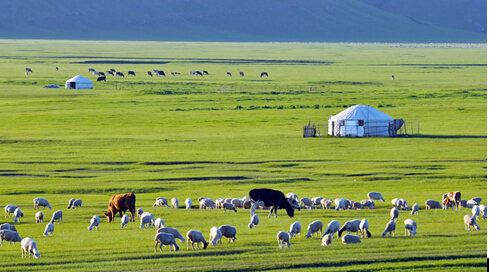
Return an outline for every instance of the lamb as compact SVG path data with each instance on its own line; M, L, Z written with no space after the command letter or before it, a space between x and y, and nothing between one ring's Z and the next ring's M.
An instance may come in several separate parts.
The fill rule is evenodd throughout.
M398 221L399 214L399 210L397 208L393 207L390 212L391 220L394 220Z
M22 239L17 231L10 230L6 230L6 229L4 230L0 230L0 246L3 246L3 240L9 241L9 244L10 246L13 241L15 246L16 241L17 242L21 242L22 240Z
M186 209L191 209L192 202L190 198L187 198L185 201Z
M250 229L255 228L256 228L259 222L259 219L258 215L254 214L256 215L254 215L251 217L251 221L248 225Z
M424 203L426 204L426 209L441 209L443 208L440 202L433 200L428 200Z
M337 198L336 200L335 198L335 210L338 211L341 209L346 210L346 204L345 199L341 198Z
M157 219L154 222L155 227L158 231L159 228L165 227L165 223L163 219L159 218L155 218Z
M192 243L192 247L194 251L195 250L194 243L197 243L197 249L199 249L199 244L201 241L203 245L203 249L206 249L208 245L207 241L204 238L202 234L202 232L194 230L189 230L187 233L187 250L189 250L189 244Z
M360 203L365 207L367 207L369 209L375 209L375 205L374 201L370 200L362 200Z
M228 225L223 225L219 227L219 228L221 232L223 237L229 238L229 241L227 242L235 242L236 238L237 240L236 236L237 232L235 227Z
M418 204L414 203L416 204L413 204L412 208L411 215L418 214L419 214L419 208Z
M145 228L147 225L148 227L153 226L153 227L155 226L154 222L155 222L153 214L146 212L145 212L141 215L140 224L140 228Z
M90 231L94 228L96 228L98 232L99 228L99 224L101 223L101 219L97 216L96 215L92 217L90 221L91 224L90 225L88 228L89 232Z
M311 210L314 208L313 203L314 202L310 201L312 200L306 197L304 197L300 199L301 206Z
M481 205L479 206L480 210L480 215L483 220L485 220L487 216L487 207L485 205Z
M314 207L319 206L321 206L321 199L322 201L323 197L318 196L320 197L313 197L311 200L314 206Z
M229 203L222 203L222 206L225 213L227 209L228 210L232 210L236 212L237 212L236 207Z
M177 229L168 227L165 227L158 229L158 233L166 233L171 234L176 238L174 239L179 239L183 244L185 241L185 239L180 233Z
M308 231L305 237L308 238L314 236L315 233L316 235L316 239L318 236L321 237L323 227L323 223L321 221L317 220L308 225Z
M52 223L48 223L45 228L45 230L43 234L44 236L48 236L50 234L52 235L54 231L54 225Z
M23 214L21 210L19 209L21 208L17 208L16 210L15 208L14 215L14 222L15 224L18 220L20 223L20 218L23 217Z
M39 206L43 206L45 210L46 206L48 209L52 209L52 208L47 199L38 197L33 199L34 205L34 209L39 209Z
M161 207L165 206L169 207L168 203L166 198L162 197L158 197L157 199L156 197L156 201L153 205L153 207Z
M300 222L296 221L297 222L292 223L290 227L290 229L288 233L289 234L289 238L292 239L294 236L295 238L298 233L300 238L301 229L302 229Z
M221 242L222 234L220 229L214 226L214 227L211 228L210 232L210 236L209 241L213 246L217 245L217 243L221 244Z
M388 231L389 233L389 237L394 236L395 234L396 224L394 220L393 219L389 219L391 220L386 224L386 227L382 235L384 238L386 235Z
M164 233L157 233L155 237L156 244L155 245L155 252L157 252L157 247L159 243L160 245L160 251L163 252L162 249L162 245L166 245L165 246L169 245L170 251L170 253L173 245L174 251L178 251L180 249L178 245L175 240L175 238L172 234Z
M11 213L12 215L17 208L18 208L18 206L12 205L6 205L4 209L5 211L5 218L7 218L7 214L8 214L10 218L11 217Z
M360 226L361 220L355 219L347 222L342 226L338 232L338 237L341 237L343 232L346 231L348 231L349 235L352 232L356 232L358 236L358 231L360 230Z
M40 258L40 254L37 247L37 243L32 239L28 237L22 239L21 243L22 253L22 258L24 258L24 252L27 259L27 253L29 253L29 258L31 257L31 253L36 259Z
M61 210L57 210L59 211L54 212L50 221L50 223L54 223L57 219L58 223L58 224L62 222L63 212Z
M475 216L466 215L464 216L465 230L472 230L470 229L476 230L480 230L480 228L476 222Z
M36 222L37 223L42 223L43 221L44 216L43 212L39 211L40 212L37 212L35 216Z
M129 216L127 214L123 214L125 215L121 218L121 226L122 228L126 227L130 220Z
M0 226L0 230L8 230L17 231L15 226L13 224L5 223L1 225Z
M371 236L371 234L368 229L369 228L369 224L367 220L366 219L362 219L359 226L361 232L361 236L363 239L365 235L366 238L370 238Z
M283 249L284 242L286 245L289 249L291 244L289 240L289 235L284 231L279 231L277 235L278 244L280 249Z
M179 202L177 198L172 198L171 200L172 208L178 209L179 205Z
M333 199L327 199L323 198L321 201L321 205L323 209L329 209L331 208L332 200Z
M344 244L361 243L361 238L355 235L347 234L342 237L342 243Z
M474 218L478 218L480 214L480 207L478 206L473 206L472 211L472 215Z
M323 235L322 242L322 246L325 246L332 245L333 237L333 235Z
M341 224L336 220L332 220L328 225L326 230L323 235L323 238L326 235L331 235L333 239L334 238L334 234L335 232L339 232ZM337 237L339 238L339 233L337 233Z
M73 209L77 207L81 208L82 204L82 200L80 199L71 198L69 202L68 209L72 208Z
M385 201L381 193L377 192L371 192L367 193L367 196L369 200L379 200L383 202L385 202Z
M404 221L405 227L405 237L407 232L408 236L415 236L417 233L417 226L416 222L411 219L407 219Z

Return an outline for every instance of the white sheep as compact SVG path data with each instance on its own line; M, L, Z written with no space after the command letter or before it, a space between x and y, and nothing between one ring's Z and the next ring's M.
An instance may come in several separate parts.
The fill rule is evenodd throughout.
M71 208L74 209L77 207L80 208L82 207L82 200L80 199L76 199L72 204Z
M224 201L224 203L227 203L232 204L232 198L225 198Z
M33 199L34 205L34 209L39 209L40 206L43 206L45 210L46 206L48 209L52 209L52 208L47 199L38 197Z
M475 198L470 199L477 203L478 206L482 200L482 198L478 197L473 197Z
M278 244L280 249L283 249L284 242L285 243L287 248L290 248L291 242L290 244L289 238L289 234L288 234L284 231L279 231L277 235Z
M331 208L332 200L333 199L329 199L323 198L321 201L321 207L324 209L329 209Z
M140 228L145 228L146 226L151 227L151 226L154 227L155 225L154 215L148 212L144 212L141 216L140 223Z
M405 227L405 237L407 233L408 235L409 236L415 236L417 233L417 226L416 222L411 219L407 219L404 221Z
M186 209L191 209L192 202L190 198L187 198L185 201Z
M122 228L126 227L130 220L129 216L127 214L123 214L125 215L121 218L121 226Z
M345 210L347 209L346 207L346 203L344 198L336 198L335 201L335 210L338 211L341 209Z
M208 245L208 244L204 237L203 238L202 232L195 230L189 230L187 233L187 250L189 250L189 245L191 242L193 250L195 250L194 243L197 243L197 249L199 249L199 244L201 241L203 245L203 249L206 249Z
M199 208L202 209L215 209L216 207L214 201L210 200L212 199L204 198L199 203Z
M480 207L476 205L477 206L473 206L472 211L472 215L474 218L478 218L480 214Z
M256 215L254 215L251 217L251 221L248 225L249 228L251 229L256 228L259 222L259 218L258 215L254 214Z
M12 216L10 215L14 213L14 212L18 207L19 206L11 205L6 205L4 209L5 211L5 218L7 218L7 213L10 218Z
M250 209L252 205L251 200L247 199L249 200L244 200L243 203L243 208L246 209Z
M371 236L371 234L368 229L369 228L369 224L367 220L366 219L362 219L359 226L361 234L361 238L365 238L363 237L370 238Z
M162 197L158 197L157 199L156 197L156 201L153 205L153 207L161 207L165 206L169 207L168 203L166 198Z
M350 232L356 232L358 237L358 231L360 230L360 226L361 220L355 219L353 220L348 221L339 229L338 233L338 237L341 237L343 232L346 231L350 234L352 233Z
M320 238L322 234L323 224L321 221L317 220L308 225L308 231L305 237L308 238L314 236L315 233L316 235L316 239L319 235Z
M324 198L319 196L317 197L313 197L311 200L315 208L317 206L322 206L321 203L322 199L324 199Z
M15 224L18 220L20 223L20 218L23 217L23 214L21 210L19 209L21 208L17 208L16 210L15 208L14 215L14 222Z
M394 220L398 221L399 214L399 210L397 208L393 207L390 212L391 219Z
M242 208L243 206L243 201L241 199L233 198L231 202L232 205L236 208Z
M399 199L400 201L401 210L409 210L409 206L406 200L402 198Z
M346 209L352 209L354 201L353 200L345 199L345 205Z
M157 230L160 228L165 227L165 223L164 220L160 218L156 218L154 222L154 225Z
M333 239L335 231L337 234L338 239L339 237L339 233L338 233L340 229L341 225L340 224L337 220L332 220L328 225L326 230L323 235L323 237L326 235L331 235Z
M231 210L237 212L237 211L234 205L230 203L222 203L222 207L225 213L226 211L227 210Z
M415 203L416 204L413 204L412 208L411 215L418 214L419 214L419 205Z
M50 221L50 223L54 223L57 219L58 223L61 223L62 222L63 212L61 210L57 210L59 211L54 212Z
M404 204L402 200L398 198L393 198L391 202L392 206L401 210L403 210L404 205L402 204Z
M185 241L185 239L180 233L177 229L168 227L165 227L158 229L158 233L166 233L171 234L176 238L174 239L179 239L183 244Z
M32 239L28 237L22 239L21 243L22 253L22 258L24 258L24 252L27 259L27 253L29 254L29 258L31 258L31 253L36 259L40 258L40 254L37 247L37 243Z
M359 236L348 234L347 234L342 237L342 243L344 244L361 243L361 240Z
M137 216L140 217L141 217L141 215L145 212L140 208L138 208L137 211Z
M285 196L290 199L295 200L295 202L299 203L299 196L298 198L297 194L290 192Z
M75 198L71 198L69 201L69 203L67 207L69 210L71 208L73 204L76 199Z
M101 219L97 216L96 215L92 217L90 221L91 224L90 225L88 228L89 232L90 231L94 228L96 228L97 232L99 229L99 224L101 223Z
M215 200L215 204L216 208L220 209L223 208L224 200L223 198L218 198Z
M362 209L365 207L359 202L354 202L351 208L352 209Z
M237 240L236 236L237 232L235 227L228 225L223 225L218 228L220 229L222 236L223 236L230 239L229 240L228 242L235 242L235 240Z
M371 200L380 200L381 202L385 202L385 201L381 193L377 192L369 192L368 194L367 192L367 197Z
M255 212L256 208L260 206L261 207L265 207L265 205L263 201L256 201L256 203L255 201L250 209L250 213L251 217L255 215Z
M373 200L362 200L360 203L365 207L367 207L369 209L375 209L375 204Z
M155 245L155 252L157 252L157 247L159 243L160 245L160 251L163 252L162 249L162 245L166 245L165 246L169 245L170 251L170 253L173 245L174 251L178 251L180 249L178 245L175 240L175 238L172 234L164 233L157 233L155 237L156 244Z
M483 220L485 220L487 216L487 207L485 205L481 205L479 206L480 210L480 215Z
M179 200L176 198L172 198L171 201L172 208L178 209L179 207Z
M428 200L425 202L426 208L427 209L441 209L443 208L440 202L439 202L435 200Z
M5 230L0 230L0 246L3 246L3 240L5 240L9 242L9 246L13 242L15 246L16 241L17 242L21 242L22 240L22 239L17 231L10 230L4 229Z
M210 229L210 233L209 244L210 242L213 246L217 245L217 243L221 244L222 233L221 233L220 229L214 226Z
M470 199L472 200L468 200L466 204L466 207L469 208L473 208L473 207L478 205L478 202L476 200Z
M386 235L388 231L389 233L389 237L394 236L395 234L396 224L394 220L393 219L389 219L391 220L386 224L386 227L382 235L384 238Z
M7 223L3 223L5 224L0 225L0 230L8 230L17 231L15 225Z
M52 235L54 231L54 225L52 223L48 223L45 228L45 230L43 234L44 236L48 236L50 234Z
M36 213L35 217L36 223L42 223L44 218L44 216L43 212L40 211Z
M288 233L291 240L294 236L295 238L298 233L300 239L300 235L302 228L300 222L296 221L295 222L291 224L290 228Z
M300 199L300 203L301 207L306 208L312 210L314 207L312 200L306 197L304 197Z
M475 216L466 215L464 216L465 230L472 230L470 229L476 230L480 230L480 228L476 222Z
M322 242L322 246L325 246L332 245L333 237L333 235L329 235L329 234L327 235L323 235Z

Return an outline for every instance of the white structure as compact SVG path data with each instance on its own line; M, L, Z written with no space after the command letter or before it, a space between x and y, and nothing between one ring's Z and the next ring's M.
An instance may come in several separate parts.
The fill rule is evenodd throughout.
M395 119L380 111L369 106L361 105L355 105L345 110L334 116L330 116L328 127L328 135L332 136L349 137L379 137L396 136L398 131L404 122L402 119Z
M93 89L93 82L88 79L80 75L78 75L66 81L65 86L65 88L72 89Z

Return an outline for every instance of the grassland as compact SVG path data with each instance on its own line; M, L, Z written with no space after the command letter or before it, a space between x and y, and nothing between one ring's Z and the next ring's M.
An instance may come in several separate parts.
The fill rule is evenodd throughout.
M22 237L30 237L37 241L42 257L38 260L21 259L20 245L1 247L2 271L38 270L77 271L153 270L241 271L290 269L316 271L446 270L486 271L487 223L479 220L480 232L464 231L462 216L471 211L421 211L416 217L402 211L395 238L382 238L381 234L389 218L390 200L396 196L421 205L428 199L440 200L442 193L459 189L464 199L480 196L487 206L487 98L486 45L308 44L108 42L1 40L0 47L0 182L1 205L14 204L20 206L26 216L16 225ZM267 217L268 212L259 210L260 223L255 231L247 228L250 213L244 209L232 214L216 210L152 208L155 197L178 198L182 204L188 196L196 203L198 197L244 197L251 188L268 187L305 196L341 197L361 201L369 191L381 191L388 202L376 204L376 210L344 211L324 210L300 211L291 219L281 210L277 219ZM187 251L185 245L176 253L154 253L154 230L141 229L136 222L122 230L117 222L109 224L104 219L99 231L88 232L89 219L94 215L102 217L110 195L130 191L137 194L137 205L184 233L191 229L201 230L206 238L212 226L231 224L238 228L238 242L196 251ZM420 121L420 134L393 138L302 138L302 126L310 121L325 126L329 117L354 104L372 105L395 118ZM343 245L335 238L332 247L323 248L319 239L294 238L290 249L278 250L275 235L298 219L305 230L311 221L320 220L326 225L332 220L344 221L367 217L373 237L357 245ZM136 71L137 77L109 78L107 82L94 82L94 90L42 89L47 84L63 85L67 79L79 74L95 80L87 69ZM43 237L44 224L35 225L32 200L35 196L48 198L55 210L64 210L64 223L55 225L54 236ZM419 234L414 238L403 237L403 221L408 218L417 221ZM175 77L149 77L144 73L153 69L181 72ZM83 199L83 209L66 210L67 202L72 197ZM189 70L208 70L210 76L198 77L189 75ZM35 71L27 77L23 73L27 66ZM263 70L269 73L269 78L258 77ZM50 217L52 211L44 210L45 216ZM13 221L3 218L0 223Z

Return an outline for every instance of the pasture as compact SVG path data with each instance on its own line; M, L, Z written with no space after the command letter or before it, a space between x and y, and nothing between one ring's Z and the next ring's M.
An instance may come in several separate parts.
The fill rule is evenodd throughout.
M485 44L382 44L186 43L18 40L0 40L0 206L12 204L20 207L25 215L16 226L21 236L33 238L38 243L41 259L22 259L20 244L0 247L1 271L101 271L142 270L241 271L294 269L298 271L333 271L436 270L487 271L487 222L478 220L481 231L464 231L463 216L472 211L425 210L424 202L429 199L440 201L445 192L460 190L464 200L480 196L487 206L487 48ZM271 188L303 197L345 198L360 201L371 191L381 192L387 202L376 202L376 209L339 211L318 209L297 211L291 219L280 209L277 218L267 218L269 211L259 210L260 222L257 229L249 230L250 210L238 209L237 213L218 210L183 209L185 198L190 197L195 208L198 198L245 197L252 188ZM208 240L210 227L228 224L237 227L237 241L190 252L182 242L178 252L154 252L154 229L140 229L138 221L121 230L119 217L110 225L104 216L110 196L126 192L136 193L136 207L162 218L167 226L176 228L184 235L190 229L200 230ZM395 118L420 121L420 134L391 138L334 138L330 137L302 138L302 127L310 121L320 125L327 125L328 118L355 104L370 105ZM325 226L332 220L344 221L368 218L372 237L354 245L343 245L336 237L331 247L322 247L320 238L306 239L307 224L320 219ZM382 238L393 198L405 198L410 206L417 202L421 209L418 216L402 210L394 238ZM287 231L294 221L300 221L303 229L301 238L294 238L289 249L279 250L276 238L278 231ZM32 200L36 197L48 198L54 210L44 210L45 224L35 224ZM89 90L64 89L64 82L75 75L82 75L94 81L94 88ZM56 209L64 212L63 224L56 224L53 236L42 236L45 225ZM156 197L179 198L181 209L151 207ZM104 72L112 68L125 74L124 78L107 76L107 82L97 82L89 68ZM403 221L409 217L418 223L418 236L405 238ZM101 216L100 231L87 231L92 215ZM73 197L83 199L82 209L67 210L68 200ZM166 77L146 76L153 68L165 71ZM193 70L207 70L210 75L202 77L188 74ZM42 89L48 84L58 84L61 89ZM0 223L13 223L12 218L1 217ZM34 71L27 77L23 74L26 66ZM136 77L126 75L129 70L136 72ZM173 78L168 71L181 72ZM270 77L258 77L265 70Z

